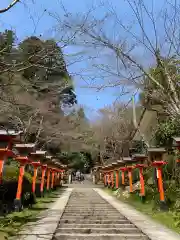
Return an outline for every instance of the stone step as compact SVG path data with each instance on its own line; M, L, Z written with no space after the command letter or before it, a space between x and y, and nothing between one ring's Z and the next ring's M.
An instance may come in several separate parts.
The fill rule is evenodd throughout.
M103 210L101 209L108 210L116 210L114 208L110 208L107 206L98 206L95 204L91 205L93 204L86 204L88 205L84 204L82 205L84 206L79 205L81 206L75 206L77 205L72 206L72 207L68 205L69 206L64 209L83 209L81 210L85 209L83 210L87 209L91 209L94 208L99 209Z
M84 207L92 205L96 205L96 207L108 207L108 205L106 204L101 204L94 202L90 201L92 202L83 201L85 202L82 201L80 202L75 201L77 202L72 203L74 202L70 202L68 205L72 207L76 207L74 206L79 207Z
M71 207L77 206L78 207L82 207L82 208L85 206L80 204L82 203L75 201L77 202L72 203L71 200L69 203L68 201L68 206ZM113 208L113 206L109 206L106 202L104 203L99 204L101 203L95 203L96 205L96 207L100 207L105 206L111 208ZM91 205L89 204L95 204L91 202L86 202L88 201L84 202L84 204L89 205L87 204Z
M67 216L63 215L61 219L66 220L64 219L69 220L76 220L76 221L88 219L89 220L101 220L101 221L105 219L105 217L97 216L79 216L81 215L77 216L73 217L75 216ZM108 216L108 220L109 220L113 221L111 220L118 221L116 220L126 219L123 217L115 216L117 217ZM107 217L106 218L107 220Z
M146 236L142 234L130 235L132 234L73 234L75 233L71 234L66 233L68 234L56 234L53 238L52 240L86 240L148 240L150 239Z
M129 223L115 224L111 224L91 223L92 224L88 223L72 223L74 224L66 223L61 223L60 221L60 224L58 228L133 228L137 229L136 228L133 224Z
M88 211L86 212L79 212L81 211L73 212L64 212L63 214L67 216L73 216L71 215L75 216L79 216L80 215L85 216L90 215L88 216L93 216L97 215L103 217L103 216L106 217L110 215L115 216L122 216L121 214L113 212L112 213L107 211L108 212L100 212L95 210L94 212L93 210L89 212Z
M134 235L138 234L142 235L141 231L137 228L88 228L90 227L84 228L59 228L59 226L55 234L62 233L70 233L87 234L96 233L94 234L104 233L102 234L108 233L115 234L130 234Z
M100 216L101 218L104 217L108 217L109 219L109 214L110 213L106 212L103 214L104 213L99 214L101 213L98 214L97 212L93 212L89 213L87 212L85 213L63 213L63 216L70 217L68 216L78 217L83 216L81 217L88 216ZM114 213L113 215L112 213L110 217L112 218L116 217L115 218L121 217L123 216L117 213Z
M99 216L103 217L103 216L105 217L111 215L111 216L122 217L122 215L118 213L114 213L113 211L113 213L106 211L108 212L102 212L94 211L88 212L88 211L86 212L64 212L63 214L67 216L78 216L80 215L85 216L89 216L87 215L92 216L97 216L95 215Z
M150 240L140 230L112 206L102 198L94 191L90 189L89 190L85 189L75 189L71 194L70 198L61 218L58 226L54 235L53 240L84 240L134 240Z
M78 198L80 199L84 202L96 202L98 204L107 204L107 202L102 199L96 198L92 198L92 196L85 196L85 198L83 198L79 196L75 197L77 196L71 196L69 200L69 202L75 203L79 203L76 201Z
M78 224L109 224L107 225L112 224L126 224L130 222L126 219L111 220L107 219L99 220L100 219L93 220L95 219L91 220L93 219L79 219L78 222ZM68 219L70 220L65 219L61 219L60 222L61 225L63 223L68 224L66 223L72 224L76 224L77 222L77 220L75 219Z
M91 208L83 209L77 208L79 209L76 208L72 209L68 209L68 208L63 211L67 213L80 212L89 212L96 211L101 213L102 212L118 213L121 214L120 212L113 210L115 209L109 209L111 210L107 209L102 210L104 209Z

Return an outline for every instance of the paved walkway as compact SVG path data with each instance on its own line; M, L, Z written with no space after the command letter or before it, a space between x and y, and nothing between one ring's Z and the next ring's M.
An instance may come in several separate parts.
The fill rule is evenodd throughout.
M23 230L13 239L26 240L75 240L73 239L82 240L99 240L103 239L116 240L180 240L180 235L173 232L161 225L153 221L146 216L137 211L128 205L125 204L110 196L102 190L100 186L85 181L84 184L78 184L76 183L68 185L69 187L64 193L50 209L44 212L39 221L35 223L31 223L25 226Z
M76 239L81 240L99 240L103 239L104 240L108 239L113 240L130 240L134 239L143 240L148 240L148 237L144 234L133 224L121 214L106 201L102 198L91 188L75 188L72 192L62 217L54 235L53 240L72 240Z

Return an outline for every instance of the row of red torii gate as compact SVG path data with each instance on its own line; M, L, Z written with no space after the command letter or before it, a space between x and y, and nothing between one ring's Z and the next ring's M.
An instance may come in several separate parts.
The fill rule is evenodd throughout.
M29 165L33 166L33 170L34 172L32 182L32 194L35 195L36 187L37 173L39 168L41 170L40 191L42 198L44 195L44 191L46 187L47 192L55 186L61 185L66 169L67 171L67 166L60 163L55 157L51 156L45 151L37 150L36 148L36 144L32 143L24 143L23 138L23 131L17 131L8 129L10 130L0 130L0 184L4 183L3 182L3 173L4 165L7 159L11 158L19 163L19 173L17 189L16 193L16 197L14 201L14 206L16 211L20 211L22 208L21 198L22 192L23 179L25 171L25 165ZM45 186L45 176L47 180Z
M145 184L143 172L145 168L153 167L155 171L155 176L158 188L160 201L160 207L163 209L167 209L167 206L165 202L165 197L163 179L163 165L169 164L165 160L167 152L165 148L148 148L148 154L135 154L130 157L123 157L122 159L107 165L99 167L100 173L100 179L103 180L105 186L113 189L117 189L120 187L125 188L125 177L128 177L129 193L132 194L133 192L133 170L138 168L139 172L140 191L139 195L144 203L146 195L145 190ZM175 136L174 140L175 144L174 145L177 149L180 154L180 138ZM180 163L179 158L175 162Z

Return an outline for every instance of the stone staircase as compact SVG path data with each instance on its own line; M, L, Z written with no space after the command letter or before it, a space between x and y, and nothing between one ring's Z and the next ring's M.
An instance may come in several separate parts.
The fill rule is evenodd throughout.
M93 189L87 188L77 188L72 191L70 198L62 216L53 238L53 240L99 240L103 239L114 240L149 240L149 238L144 234L134 225L127 219L122 215L112 206L99 196Z

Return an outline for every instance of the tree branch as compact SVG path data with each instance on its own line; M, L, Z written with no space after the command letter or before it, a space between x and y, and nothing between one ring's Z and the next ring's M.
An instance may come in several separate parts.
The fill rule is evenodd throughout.
M0 14L7 12L9 10L19 2L21 1L19 0L15 0L10 4L9 5L9 6L3 9L0 9Z

